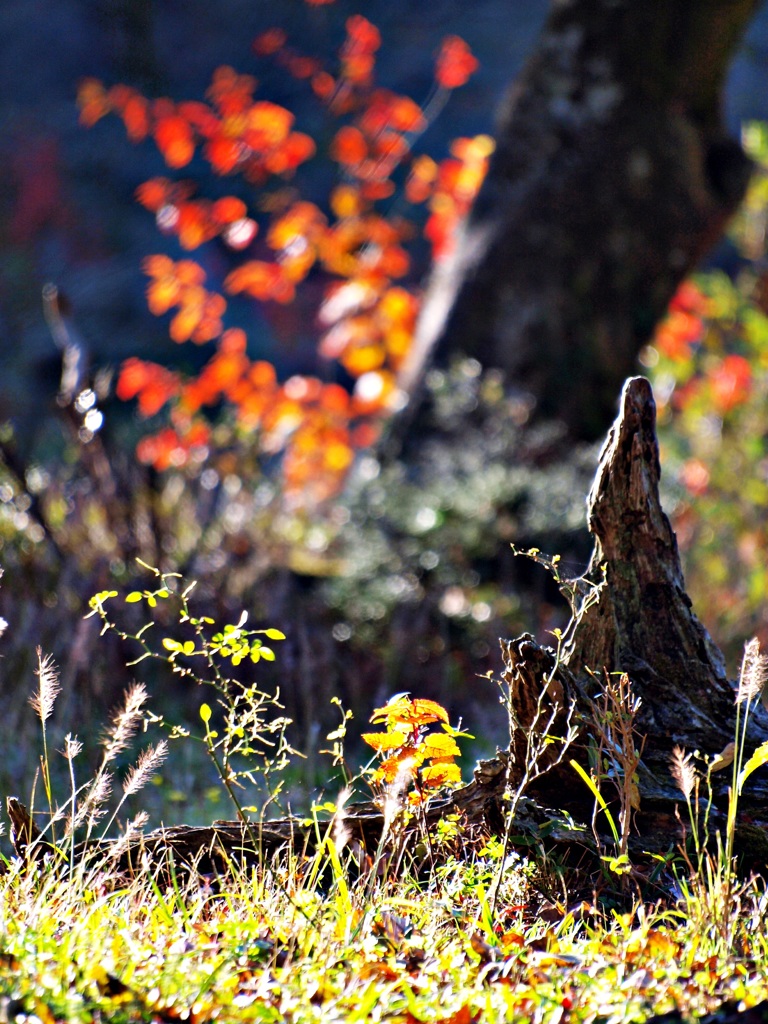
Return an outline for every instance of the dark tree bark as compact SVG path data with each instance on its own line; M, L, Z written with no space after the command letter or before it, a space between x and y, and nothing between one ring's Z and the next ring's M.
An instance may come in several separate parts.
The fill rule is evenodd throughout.
M636 372L636 358L680 281L714 244L743 195L751 166L737 142L727 137L721 118L721 92L731 55L760 0L556 0L535 50L502 109L490 170L453 257L435 269L423 311L413 357L402 378L407 391L414 389L430 356L440 361L456 350L477 358L483 366L502 368L509 385L533 396L539 417L563 419L573 438L598 440L615 416L615 399L625 378Z
M686 593L676 540L659 498L660 462L655 430L655 405L649 383L643 378L629 379L622 393L620 413L606 440L588 503L588 526L594 538L594 552L586 575L577 581L570 581L568 589L583 596L565 635L558 664L552 651L540 648L527 636L505 645L505 662L517 719L525 726L542 692L551 694L554 680L562 709L572 704L583 727L577 750L590 736L595 697L600 693L605 673L627 673L634 694L642 699L635 724L643 749L638 781L641 812L637 819L641 834L649 835L664 822L675 831L674 804L683 800L669 769L674 745L713 759L735 738L736 690L727 678L724 659L695 614ZM557 793L561 806L578 806L581 784L567 763L547 778L548 790ZM768 816L768 782L760 772L750 782L741 801L755 821ZM746 741L746 755L768 738L768 714L759 706L751 712ZM712 826L720 826L719 809L731 782L731 772L725 771L711 775L714 793Z

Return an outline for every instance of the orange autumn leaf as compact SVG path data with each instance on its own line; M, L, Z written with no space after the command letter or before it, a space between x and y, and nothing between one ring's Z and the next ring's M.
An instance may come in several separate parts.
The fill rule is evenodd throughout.
M81 81L77 93L77 101L80 111L79 117L80 123L86 127L93 127L98 121L112 110L112 105L108 98L106 90L100 81L94 78L86 78Z
M178 280L186 286L195 287L202 285L206 279L206 274L204 269L195 261L188 258L177 261L173 270Z
M405 187L405 195L409 202L418 203L426 201L432 193L433 185L437 177L438 168L436 162L428 156L420 155L413 162Z
M384 760L372 775L372 780L377 783L389 785L404 774L413 778L420 762L416 748L410 747L405 747L397 754Z
M385 722L389 725L395 722L400 722L418 726L440 721L448 724L448 715L446 710L437 702L421 698L413 699L405 695L394 701L375 710L372 715L370 721L375 724L381 722Z
M342 219L354 216L360 213L362 208L360 192L356 186L347 184L336 186L332 192L330 198L330 206L332 211L337 218Z
M273 222L268 232L266 240L269 247L275 250L283 250L294 246L298 240L315 240L323 230L326 222L326 218L320 209L314 203L306 202L298 202L289 208L283 215Z
M340 417L345 420L348 418L350 410L350 395L342 386L335 384L325 384L318 398L320 407L326 412Z
M421 749L426 759L438 759L451 758L459 756L461 752L454 738L446 733L436 733L427 736L421 744Z
M386 351L380 342L378 340L368 343L354 344L347 346L339 357L339 361L352 377L359 377L366 373L380 369L386 361Z
M212 204L211 211L211 217L216 221L222 224L229 224L247 216L247 208L245 203L240 199L234 196L226 196L217 200Z
M156 212L160 208L166 204L173 191L173 184L168 178L153 178L143 183L137 187L135 194L139 203L152 212Z
M374 749L378 753L382 751L386 751L399 749L407 743L407 738L403 733L388 732L384 733L367 733L361 735L361 739Z
M148 284L146 293L148 306L151 313L156 316L160 316L169 311L178 301L181 289L177 280L170 275L168 276L155 278Z
M399 132L407 132L422 131L427 124L421 106L409 97L402 95L386 94L389 108L387 121L388 126Z
M459 766L454 762L448 762L444 763L439 763L428 766L422 768L420 777L422 784L431 788L439 788L450 785L458 785L461 781L461 771Z
M292 283L286 278L282 268L279 264L256 260L247 262L231 272L224 280L224 287L231 294L246 293L259 300L274 300L280 302L289 302L293 297L294 292Z
M442 43L437 59L435 77L439 85L447 89L452 89L462 86L477 69L479 65L466 42L458 36L453 35L445 38Z
M129 140L135 143L141 142L148 136L150 129L149 106L145 98L136 93L127 100L122 110L122 117Z
M247 130L243 138L251 148L259 152L268 151L285 141L291 129L295 119L294 115L287 109L269 101L256 101L249 109L247 115Z

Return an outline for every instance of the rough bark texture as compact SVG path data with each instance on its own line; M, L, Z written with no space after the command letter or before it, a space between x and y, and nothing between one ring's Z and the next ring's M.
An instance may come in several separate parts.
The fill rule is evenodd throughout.
M525 724L540 693L552 691L552 674L559 680L564 703L573 702L588 734L593 707L591 698L598 690L604 672L625 672L642 701L636 723L644 744L639 783L641 799L655 815L671 812L681 795L669 772L670 754L675 744L714 758L735 737L735 688L727 679L723 657L695 615L687 595L675 537L659 499L660 462L655 430L655 405L649 382L641 377L628 380L622 394L620 412L604 446L588 503L588 525L596 544L587 574L572 587L583 595L564 640L561 662L555 667L553 653L537 647L529 638L506 645L505 658L518 718ZM760 706L751 712L746 751L768 738L768 716ZM768 782L754 777L743 802L764 811L768 808ZM579 783L566 765L550 781L567 806L569 792L578 791ZM729 771L711 776L719 797L731 782Z
M637 356L681 280L713 245L744 193L751 166L738 144L727 137L720 116L721 91L730 58L760 0L555 0L535 51L503 106L490 170L454 256L435 269L421 318L413 357L402 378L405 388L413 390L431 353L439 362L457 349L477 358L483 366L503 368L508 384L534 396L539 416L563 419L573 437L592 440L601 437L615 415L615 399L625 378L636 372Z
M643 702L637 725L648 738L645 761L660 759L665 769L673 743L715 755L724 747L725 730L733 727L734 690L728 681L723 658L694 613L686 592L676 539L659 499L660 462L655 430L655 405L649 383L642 377L628 381L622 394L620 413L604 447L588 502L588 525L596 543L587 576L598 584L589 599L594 601L582 616L577 616L567 643L565 662L576 676L587 670L627 673Z

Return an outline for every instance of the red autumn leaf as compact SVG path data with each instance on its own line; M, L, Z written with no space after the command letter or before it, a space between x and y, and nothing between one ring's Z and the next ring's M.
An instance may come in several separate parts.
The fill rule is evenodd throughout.
M393 182L388 179L383 181L363 181L360 186L360 191L361 197L372 202L388 198L394 194L395 190L395 186Z
M706 314L708 301L696 285L691 281L684 281L678 288L669 305L670 311L678 310L691 314L702 316Z
M177 208L177 214L173 228L178 237L181 247L187 250L194 250L217 235L218 226L212 222L210 215L210 204L204 201L196 201L180 204Z
M351 441L354 447L360 449L368 448L375 444L379 439L381 435L382 429L381 425L372 423L365 422L357 425L352 432Z
M314 156L316 149L314 141L310 136L299 132L292 132L283 144L265 157L264 167L272 174L290 175L299 165Z
M240 75L231 66L221 66L214 71L211 83L206 94L219 111L222 117L228 118L245 112L252 102L253 93L256 86L256 79L249 75Z
M372 147L374 152L379 159L389 161L391 166L395 166L401 162L411 149L408 142L398 131L384 130L377 136Z
M187 121L202 138L210 138L220 130L221 121L208 105L199 101L183 101L177 105L177 113Z
M260 56L267 56L273 54L278 51L284 46L287 37L285 31L279 28L272 28L262 33L253 40L252 48L255 53Z
M125 401L137 396L139 412L144 417L149 417L155 414L171 399L179 393L180 385L178 375L156 364L131 357L123 363L116 387L116 396Z
M332 141L329 152L333 159L346 166L353 166L361 164L368 155L368 145L361 131L353 126L342 126Z
M313 91L320 99L325 100L329 98L334 93L336 86L336 82L332 75L324 71L320 71L311 78L311 86Z
M155 125L153 135L167 165L174 168L180 168L187 165L191 160L194 154L194 137L187 121L183 117L172 115L160 119Z
M452 89L464 85L470 76L477 70L478 62L465 41L457 36L449 36L444 39L437 59L435 76L439 85L447 89Z
M350 52L359 53L373 53L380 47L381 37L378 28L361 15L352 15L346 22L347 39L344 45L343 55Z
M219 134L209 139L203 150L203 154L215 172L221 175L227 175L234 171L245 155L242 144L239 140Z
M287 58L286 65L287 69L292 76L299 80L310 78L315 74L321 70L321 64L317 59L305 56L297 55L292 55Z
M719 367L710 374L710 380L713 404L721 414L727 413L745 401L750 392L752 377L752 369L747 359L738 355L728 355L723 360Z

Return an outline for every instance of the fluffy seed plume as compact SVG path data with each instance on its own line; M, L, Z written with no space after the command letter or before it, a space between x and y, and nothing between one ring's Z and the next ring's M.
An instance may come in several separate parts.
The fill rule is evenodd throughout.
M127 748L141 720L142 708L147 699L147 692L143 684L134 684L126 693L124 705L113 717L111 729L104 741L105 752L104 759L105 763L109 762L121 752Z
M93 828L106 813L105 805L112 791L112 777L108 772L101 770L88 788L85 798L80 805L74 824L76 828L87 821L89 828Z
M412 782L415 763L414 758L406 758L401 764L394 779L386 788L383 810L383 828L385 833L389 832L396 817L405 808L405 798Z
M136 793L144 787L167 757L168 743L164 740L155 746L151 746L141 753L137 762L127 773L123 785L123 792L126 797Z
M690 753L686 754L682 748L676 745L673 749L670 768L673 778L684 795L688 799L693 791L696 783L697 774L692 762L692 757Z
M766 702L765 684L768 679L768 656L760 653L760 643L756 637L746 643L740 673L735 703L750 702L759 695L765 706Z
M70 762L79 755L83 748L82 743L74 736L70 733L67 733L64 741L64 748L61 752L66 759Z
M345 806L351 795L351 791L347 786L339 794L336 804L336 809L333 821L333 840L337 853L341 852L347 844L351 838L351 833L346 823Z
M58 672L50 655L42 656L42 649L37 647L38 668L35 673L39 680L39 686L37 692L30 697L29 702L43 724L49 719L53 712L55 701L61 690Z
M134 818L126 823L124 830L117 840L113 843L109 849L108 856L110 860L117 860L126 852L132 843L136 841L141 834L145 825L149 819L147 812L142 811Z

